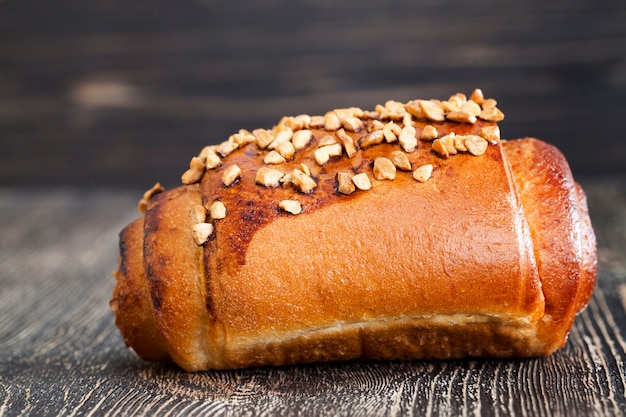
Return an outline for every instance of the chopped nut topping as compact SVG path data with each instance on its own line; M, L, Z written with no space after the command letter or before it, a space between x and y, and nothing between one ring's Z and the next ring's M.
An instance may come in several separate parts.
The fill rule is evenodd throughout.
M454 132L451 132L451 133L439 139L444 146L445 146L447 151L449 155L452 155L457 154L457 150L455 146L455 136L456 136Z
M292 184L300 191L305 194L310 193L313 189L317 187L317 183L308 175L302 171L298 169L294 169L291 174L292 174Z
M293 126L291 127L294 131L303 129L309 127L311 120L311 116L310 116L306 114L302 114L295 116L293 119Z
M446 118L453 121L467 123L475 123L477 120L476 116L470 114L462 111L456 111L446 114Z
M367 148L367 147L382 143L384 136L384 129L382 130L377 130L366 134L362 136L357 140L361 148Z
M203 245L209 238L213 232L214 228L212 224L208 223L195 223L192 228L192 234L194 242L199 246Z
M421 139L427 141L433 140L437 138L438 136L438 132L437 130L434 126L430 125L426 125L422 131L421 135Z
M487 121L491 121L498 122L504 119L504 114L496 107L489 107L487 108L483 108L483 109L479 116L482 119Z
M467 150L466 146L465 145L465 141L467 137L463 135L455 135L454 138L454 145L455 149L461 152L466 152Z
M281 183L285 186L290 185L292 182L293 177L291 172L290 172L286 174L278 181Z
M467 113L474 116L478 116L481 112L482 110L480 106L475 102L472 100L467 100L462 106L460 110L462 112Z
M324 126L325 130L329 131L333 131L337 130L341 127L341 123L339 117L333 112L327 112L324 117Z
M296 168L298 169L304 173L309 176L311 176L311 172L307 165L303 163L302 163Z
M220 201L216 201L210 206L209 211L211 219L215 220L222 219L226 217L226 208L224 204Z
M500 128L496 125L494 126L484 126L481 130L481 136L493 144L498 143L500 140Z
M293 136L293 129L287 127L277 133L273 142L268 145L268 149L275 149L281 144L285 142L290 141Z
M408 126L412 126L412 115L408 112L404 114L403 119L403 124L405 127Z
M218 145L216 149L217 153L223 157L227 156L239 147L239 146L234 140L232 135L228 140L223 142Z
M256 129L251 133L255 136L257 145L260 149L264 149L276 139L274 137L269 130L263 129Z
M367 190L371 189L371 182L369 178L366 173L361 173L353 176L352 179L353 182L356 187L357 188L361 190Z
M279 208L285 211L294 215L296 215L302 213L302 209L301 204L299 201L295 200L282 200L279 204Z
M398 169L407 171L411 169L411 164L405 152L397 150L390 153L390 159L392 162Z
M337 138L333 135L327 135L323 137L318 141L318 147L321 147L335 144L336 142L337 144Z
M465 140L465 146L470 153L477 156L484 154L487 148L488 144L487 140L479 136L473 135L468 135Z
M257 172L255 178L255 182L260 185L268 187L275 187L279 185L279 181L285 174L280 171L266 167L261 167Z
M241 169L235 164L224 170L222 178L222 181L225 186L231 186L241 175Z
M324 116L316 115L315 116L311 116L311 119L309 123L309 128L315 129L316 128L321 128L325 126Z
M381 130L385 127L384 123L378 120L374 120L368 127L368 131L371 132L375 130Z
M360 131L363 127L364 126L363 121L356 117L347 117L349 118L342 119L341 123L344 128L349 131L356 132Z
M482 108L485 109L489 108L493 108L497 106L497 102L495 99L491 98L487 99L486 98L482 104Z
M286 162L286 160L280 153L275 150L273 150L266 154L263 160L264 164L281 164Z
M242 147L249 143L255 142L256 141L256 137L250 132L244 129L240 129L238 133L231 135L232 140L239 146L237 147Z
M326 146L316 149L314 153L314 157L316 161L319 165L323 165L333 156L340 156L342 153L342 145L337 143L332 145Z
M191 208L189 212L189 216L192 222L195 223L204 223L206 220L206 209L201 205L196 205Z
M409 125L404 127L399 135L398 140L401 146L405 151L410 153L415 151L417 146L416 131L414 127Z
M449 103L457 109L459 109L463 106L467 99L465 95L461 93L457 93L453 95L448 99L448 103Z
M395 179L396 173L396 168L393 163L393 162L386 158L382 157L375 158L373 170L374 176L377 180L384 180L386 179L391 180Z
M295 152L295 148L292 142L291 141L287 141L280 144L276 147L276 149L279 153L282 156L286 159L290 159L294 156Z
M413 171L413 178L420 182L426 182L431 177L433 170L433 165L431 164L427 164L419 167Z
M470 96L470 100L471 100L480 105L482 105L484 101L484 97L483 93L481 89L475 89Z
M204 156L205 156L205 168L208 170L216 168L221 165L221 160L220 158L215 151L216 150L212 147L206 147L208 148L212 148L211 150L207 150L207 151Z
M154 186L145 192L142 197L138 204L138 209L140 213L145 214L149 200L156 194L162 192L164 189L161 184L157 182Z
M340 129L336 132L336 136L343 146L345 150L348 157L353 158L357 153L354 141L352 137L346 133L344 129Z
M349 195L355 191L355 185L352 180L353 176L349 173L345 172L337 172L337 182L338 186L337 191L342 194Z
M309 130L299 130L294 133L292 138L292 142L296 151L304 149L308 145L311 140L312 136L312 132Z
M190 162L190 168L182 175L181 179L182 183L186 185L195 183L199 182L205 170L205 165L199 157L193 157Z
M426 119L426 116L419 103L419 100L413 100L405 105L406 112L407 111L417 119L420 120Z
M431 101L423 100L418 100L418 103L427 119L433 121L441 122L445 120L444 113L443 109L434 101L430 100Z
M449 153L444 143L441 139L435 139L432 144L431 149L440 156L444 158L445 158L449 157Z
M397 134L394 134L392 130L386 127L382 130L386 143L392 143L397 141L398 139L396 135Z
M401 120L406 112L406 109L404 104L398 101L392 100L388 100L385 104L384 109L384 113L380 116L383 118L389 118L393 120Z

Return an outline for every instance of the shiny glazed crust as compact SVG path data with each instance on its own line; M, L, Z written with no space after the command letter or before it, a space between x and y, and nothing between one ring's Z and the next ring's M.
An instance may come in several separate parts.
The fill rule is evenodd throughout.
M308 195L286 186L270 188L257 185L254 174L263 165L263 156L252 143L234 151L223 165L204 174L200 182L156 194L148 202L145 216L130 224L120 235L121 255L111 307L127 344L146 360L173 360L187 371L353 359L396 359L455 358L468 356L501 357L546 355L563 346L576 313L588 303L595 281L595 242L583 192L574 181L563 155L553 147L534 138L494 143L480 157L462 153L443 159L420 141L417 150L408 154L412 167L433 163L433 175L426 183L417 182L409 172L398 171L394 180L375 180L372 161L393 151L393 143L360 149L356 157L335 159L322 166L313 162L315 147L296 153L291 165L307 164L318 186ZM213 222L215 229L204 245L195 244L189 212L198 204L208 208L215 200L225 204L227 216ZM343 195L337 192L335 176L337 171L366 172L372 179L372 190ZM439 132L466 130L481 130L481 121L469 126L445 122L438 124ZM287 199L301 202L302 214L294 215L277 208L277 202ZM241 168L241 176L230 186L223 185L223 172L235 163ZM325 131L314 130L314 140L320 140ZM426 123L416 122L419 132Z

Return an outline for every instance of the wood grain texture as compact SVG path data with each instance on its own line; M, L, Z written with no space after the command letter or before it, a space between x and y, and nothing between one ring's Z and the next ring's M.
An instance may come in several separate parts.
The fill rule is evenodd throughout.
M145 364L124 346L108 307L113 285L112 273L117 257L117 232L137 215L134 207L142 191L105 189L0 190L0 416L53 415L77 416L148 415L290 416L305 415L331 416L374 415L537 416L603 416L626 415L626 314L622 300L626 276L626 179L583 181L598 239L600 259L598 287L588 308L577 318L566 347L551 357L522 360L489 360L352 362L186 374L170 364Z
M150 186L156 179L170 186L178 178L189 158L207 144L220 142L241 128L271 127L284 115L312 114L343 106L358 106L368 109L389 99L446 98L458 91L469 93L477 86L498 99L508 118L500 124L505 138L536 136L562 148L577 173L624 173L625 144L614 139L622 129L622 116L626 110L626 3L622 0L533 0L502 2L496 0L410 1L379 2L356 0L337 2L311 0L259 2L136 0L131 3L112 0L46 2L0 1L0 185L22 184L123 185ZM592 137L595 146L571 146Z

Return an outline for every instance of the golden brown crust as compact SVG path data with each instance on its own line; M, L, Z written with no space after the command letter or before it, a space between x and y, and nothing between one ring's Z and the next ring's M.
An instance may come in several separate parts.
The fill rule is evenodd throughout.
M391 144L367 134L382 125L377 119L350 119L350 129L330 134L324 127L311 128L306 146L295 139L290 143L298 149L280 149L288 158L267 158L269 151L257 142L223 143L219 148L227 157L198 156L183 179L187 185L149 197L145 218L130 225L121 236L122 248L116 288L111 304L127 344L148 360L170 357L185 370L283 364L342 359L445 358L469 356L528 356L549 354L563 344L576 313L588 302L595 280L595 243L582 190L573 180L565 159L555 148L535 139L500 142L496 124L479 118L472 123L412 120L408 135ZM339 190L338 173L366 175L371 188L365 192L359 184ZM258 178L262 167L294 176L282 185L267 186L273 177ZM316 152L322 142L334 147L334 140L342 144L344 155L329 158ZM411 171L432 164L431 176L418 182ZM397 162L382 175L374 168L382 158ZM199 224L211 224L201 241L193 233ZM285 211L284 201L298 201L302 210ZM212 219L209 208L217 203L223 210ZM454 135L471 138L455 147ZM428 105L410 111L437 111ZM426 141L412 142L426 131ZM137 295L133 300L126 294L132 289ZM491 138L486 146L479 134ZM205 221L200 204L209 214Z

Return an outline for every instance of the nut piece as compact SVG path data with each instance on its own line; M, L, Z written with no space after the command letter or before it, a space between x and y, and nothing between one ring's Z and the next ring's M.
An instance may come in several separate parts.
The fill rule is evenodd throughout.
M225 186L231 186L241 175L241 169L235 164L231 166L224 170L222 178L222 181Z
M453 137L453 141L455 149L461 152L466 152L467 150L466 146L465 145L465 141L467 137L463 135L456 135Z
M195 183L199 182L205 170L205 163L198 157L193 157L190 162L190 168L182 175L181 179L182 183L186 185Z
M316 161L319 165L323 165L333 156L340 156L342 153L342 145L337 143L332 145L322 147L315 150L314 155Z
M332 131L337 130L341 127L341 123L339 118L335 113L331 111L332 112L327 112L324 117L324 129L328 131Z
M344 129L340 129L336 132L336 136L343 146L345 150L348 157L353 158L357 153L354 141L352 137L346 133Z
M349 195L355 191L355 185L352 180L353 176L349 173L345 172L337 172L337 179L338 187L337 191L342 194Z
M437 139L433 141L431 148L433 151L441 157L445 158L449 157L449 153L444 143L441 139Z
M195 223L204 223L206 220L206 209L201 205L196 205L191 208L189 212L189 216L192 222Z
M203 245L209 238L213 232L214 228L212 224L202 222L204 223L197 223L193 225L192 230L192 234L194 242L199 246Z
M345 129L349 131L356 132L360 131L364 126L363 122L358 118L356 117L348 117L342 120L342 125Z
M300 202L296 200L282 200L279 204L279 208L285 211L294 215L300 214L302 212L302 208Z
M276 134L275 137L274 141L268 145L268 149L275 149L281 144L285 142L290 141L293 135L293 132L291 128L287 127L285 127Z
M477 120L476 116L473 115L462 111L455 111L447 114L446 117L449 120L464 123L475 123Z
M276 139L274 137L269 130L263 129L256 129L251 133L255 136L257 145L260 149L264 149L271 143Z
M470 96L470 100L471 100L480 105L482 105L484 101L484 97L483 93L481 89L475 89Z
M299 169L294 169L291 174L292 174L292 184L300 191L305 194L310 193L313 189L317 187L317 183L308 175Z
M402 128L400 135L398 136L398 140L401 146L406 152L410 153L416 151L417 144L416 131L414 127L409 125Z
M390 159L382 157L375 158L373 170L374 176L377 180L384 180L386 179L391 180L395 179L396 173L396 168Z
M325 124L324 120L324 116L318 115L314 115L313 117L312 115L309 123L308 126L313 129L318 128L323 128Z
M485 109L489 108L493 108L497 106L497 102L495 99L491 98L487 99L486 98L482 104L482 108Z
M217 146L207 146L203 148L198 156L205 164L205 168L208 170L218 167L221 163L220 157L217 155L216 150Z
M286 160L280 153L275 150L273 150L266 154L263 160L264 164L281 164L285 162L286 162Z
M431 164L427 164L419 167L415 170L413 172L413 178L422 183L428 181L430 178L432 174L433 169L433 165Z
M482 119L487 121L491 121L498 122L503 120L504 118L504 114L496 107L489 107L487 108L483 108L483 109L479 116Z
M261 167L257 172L255 178L255 182L260 185L267 187L277 187L281 179L285 174L280 171L266 167Z
M312 132L309 130L299 130L294 133L292 138L292 142L294 146L295 150L299 150L303 149L308 145L311 140L312 136Z
M405 110L417 119L422 120L426 118L426 116L419 103L419 100L413 100L405 105Z
M231 136L230 140L234 141L238 146L239 147L245 146L246 144L251 143L256 141L256 137L250 132L245 129L240 129L238 133L231 135Z
M464 142L465 146L470 153L477 156L484 154L487 148L488 144L487 140L479 136L475 135L468 135Z
M227 156L239 147L239 146L234 140L233 136L232 135L228 140L223 142L218 145L216 149L217 153L223 157Z
M337 143L337 138L333 135L328 134L330 135L326 135L319 140L318 143L318 147L321 147L331 145Z
M352 179L353 182L356 187L357 188L361 190L370 190L371 188L371 182L369 178L366 173L361 173L353 176Z
M142 197L138 204L138 211L143 214L145 214L149 200L156 194L163 191L164 189L161 184L157 182L153 187L145 192Z
M482 109L481 108L477 103L470 99L470 100L466 101L461 107L460 111L469 114L473 116L477 116L481 113Z
M401 170L407 170L405 171L411 170L411 164L405 152L397 150L390 153L390 159L397 168Z
M384 136L384 129L382 130L376 130L366 134L362 136L357 140L361 148L366 148L378 144L382 143Z
M444 113L443 109L434 101L418 100L419 105L427 119L433 121L441 122L445 120Z
M433 140L437 138L438 136L438 132L437 130L434 126L430 125L426 125L422 131L421 135L421 139L427 141Z
M295 148L291 141L287 141L280 143L276 148L276 149L280 155L286 159L290 159L294 156L295 152Z
M220 201L215 201L210 207L209 209L210 217L215 220L222 219L226 217L226 208L224 204Z
M481 130L481 136L493 144L499 143L500 139L500 128L496 125L494 126L484 126Z

